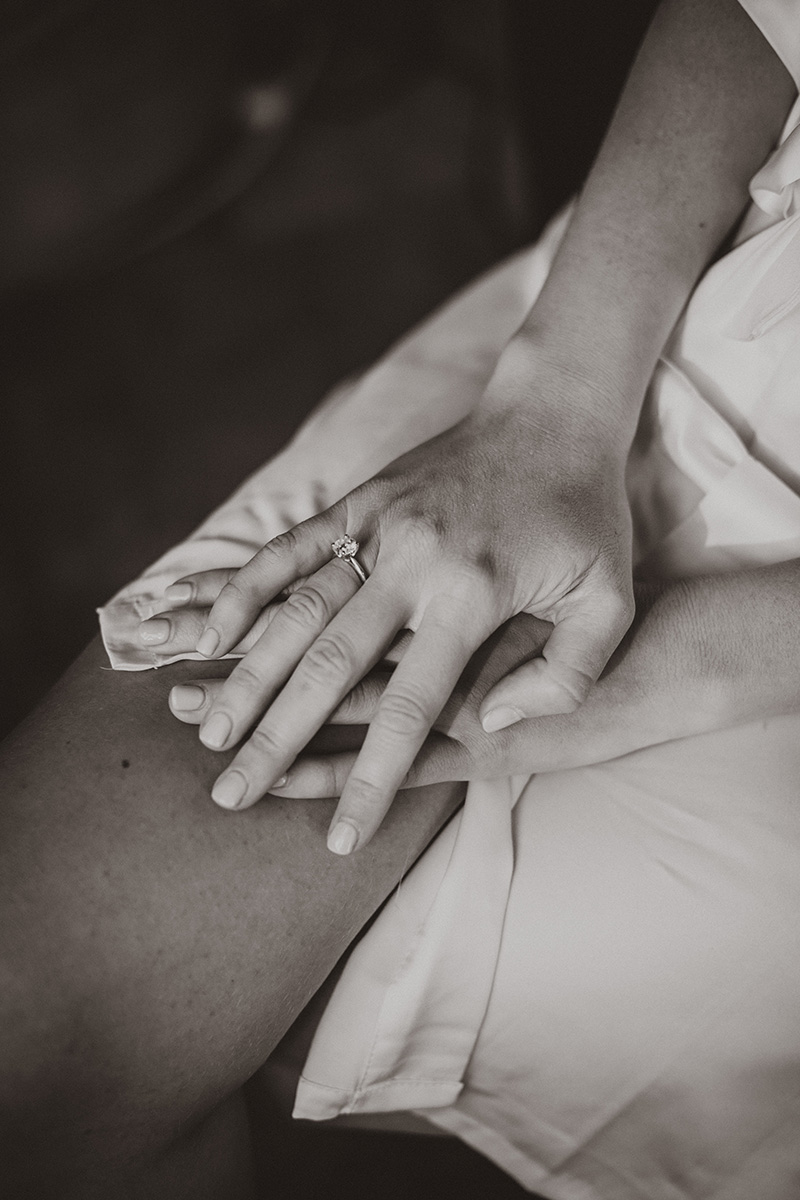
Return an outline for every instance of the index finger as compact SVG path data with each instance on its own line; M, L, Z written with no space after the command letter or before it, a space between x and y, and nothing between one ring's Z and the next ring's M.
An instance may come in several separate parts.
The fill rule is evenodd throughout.
M212 798L223 807L244 808L261 798L287 769L347 693L379 660L406 618L407 608L392 576L385 582L379 569L330 622L304 653L285 684L234 759L213 785Z
M343 533L343 505L337 505L325 512L309 519L272 539L245 564L224 586L214 602L196 649L206 657L215 657L227 653L245 633L265 605L300 576L310 575L332 558L332 542Z

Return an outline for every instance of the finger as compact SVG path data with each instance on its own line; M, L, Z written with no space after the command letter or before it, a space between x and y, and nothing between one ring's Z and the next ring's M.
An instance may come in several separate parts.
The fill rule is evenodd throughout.
M357 752L323 755L302 755L289 769L285 776L270 788L277 795L293 798L328 798L340 796L356 762ZM418 756L402 783L402 788L419 787L430 784L470 778L471 759L465 748L444 735L432 733L426 740Z
M169 693L169 706L173 715L184 723L198 726L209 710L224 683L224 679L210 679L208 680L193 680L189 683L176 684Z
M198 651L207 657L216 657L227 652L244 634L262 607L300 576L309 576L333 558L331 544L343 533L344 505L340 504L319 515L309 519L268 542L223 588L213 605L206 627L197 645ZM344 562L341 568L351 570Z
M138 635L143 644L158 651L165 657L179 654L194 653L197 640L207 618L208 608L184 608L160 613L140 624ZM260 613L255 622L239 643L232 648L231 653L239 655L246 654L256 643L268 627L282 606L277 604L268 606Z
M357 752L350 752L323 756L305 755L296 761L284 776L271 786L271 790L276 794L293 798L327 798L339 796L357 758Z
M296 757L356 683L372 669L403 624L407 614L400 598L400 590L391 576L384 586L380 572L376 571L310 647L261 721L212 789L212 798L224 808L247 808L268 791L273 783L286 772Z
M389 672L373 672L373 673L355 686L345 697L329 717L329 725L358 725L367 724L372 720L390 677Z
M262 715L310 647L361 586L357 577L347 566L334 559L306 580L305 585L292 591L276 613L267 629L229 676L201 728L200 740L210 749L223 750L236 744Z
M208 608L213 604L228 581L235 576L240 568L230 567L199 572L185 575L166 588L164 595L165 608L188 606Z
M491 624L477 620L475 611L470 613L461 601L442 600L431 603L426 611L412 643L388 684L372 722L352 774L345 787L329 833L328 846L335 853L346 854L367 844L379 826L397 791L406 777L418 752L474 650L491 630Z
M390 647L388 647L383 660L386 664L395 665L402 659L410 645L414 635L411 630L403 629L397 636Z
M573 712L581 705L620 641L632 617L623 602L618 605L607 604L606 620L595 610L587 613L583 605L557 620L540 656L516 669L491 689L480 706L481 723L486 732L493 732L509 726L522 719Z
M525 612L505 622L481 645L471 659L436 722L437 730L461 741L479 726L477 713L482 700L493 686L521 664L538 656L552 631L552 623L543 621Z

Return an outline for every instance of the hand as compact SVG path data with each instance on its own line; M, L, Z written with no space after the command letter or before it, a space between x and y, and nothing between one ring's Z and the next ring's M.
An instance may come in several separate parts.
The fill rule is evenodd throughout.
M722 696L728 692L701 664L700 643L707 640L696 620L698 584L688 587L683 584L637 586L637 614L633 624L586 702L572 713L522 721L498 734L486 735L479 717L483 697L500 677L535 658L547 640L551 626L527 615L518 615L493 634L471 660L403 782L405 788L451 780L487 779L575 767L604 761L656 743L702 732L743 718ZM359 683L331 717L331 726L351 728L351 745L326 745L322 735L295 762L274 792L284 796L308 798L339 796L355 762L365 728L374 717L390 677L390 662ZM194 707L190 710L173 705L174 714L188 723L199 724L214 705L223 680L199 680L181 689ZM409 634L393 649L391 659L398 662L414 637Z
M432 773L443 780L461 778L468 761L461 759L461 750L468 756L469 768L464 778L474 777L484 759L492 762L494 775L505 735L485 734L479 719L480 704L487 691L500 677L539 654L552 627L532 616L520 615L496 631L471 659L454 692L442 710L403 786L414 786L418 777ZM283 779L274 784L270 791L296 796L326 797L339 795L396 664L400 662L413 641L414 634L407 632L390 648L383 662L350 692ZM207 718L226 680L208 677L174 687L169 698L173 714L185 723L199 726ZM531 722L524 721L513 726L513 732L527 730ZM333 746L329 744L334 731L338 731Z
M630 521L623 485L624 450L602 424L602 398L587 385L542 371L538 383L549 395L548 405L524 405L519 395L538 381L513 358L503 378L495 382L492 402L459 426L404 456L330 509L272 541L226 584L213 605L198 649L214 658L231 650L262 616L265 607L290 585L294 590L217 695L201 726L201 740L215 750L232 746L258 725L211 793L224 807L245 807L266 794L359 680L375 666L402 628L414 630L414 640L385 689L334 820L331 848L343 853L369 841L472 654L500 625L522 611L553 623L543 651L493 688L481 706L482 727L489 733L526 717L574 710L585 698L631 618ZM331 557L331 543L346 531L361 541L360 559L371 576L362 588L349 565ZM187 581L197 591L206 587L203 575Z

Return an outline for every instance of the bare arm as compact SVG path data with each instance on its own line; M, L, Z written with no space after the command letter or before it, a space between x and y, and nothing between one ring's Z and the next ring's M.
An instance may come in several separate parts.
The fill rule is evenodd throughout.
M537 362L550 363L576 384L577 418L584 423L587 403L599 404L598 418L610 426L610 441L625 453L654 364L696 280L746 206L748 181L773 147L796 90L783 64L736 0L665 0L658 10L639 53L550 275L520 334L509 364L501 364L499 379L518 362L534 368L527 387L535 389ZM537 387L531 403L537 411L548 396ZM564 396L558 414L564 420ZM590 385L588 398L580 385Z

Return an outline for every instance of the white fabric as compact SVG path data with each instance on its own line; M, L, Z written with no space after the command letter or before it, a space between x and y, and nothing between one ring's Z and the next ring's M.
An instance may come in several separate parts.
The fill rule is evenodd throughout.
M353 953L318 1028L297 1094L296 1115L319 1120L343 1113L413 1109L474 1145L529 1188L555 1200L798 1200L800 1180L800 717L793 716L657 747L599 766L527 779L472 783L461 815L434 841ZM735 246L701 281L654 374L631 458L629 489L641 570L669 577L800 557L800 239L797 234L800 145L795 108L780 147L752 182L754 202ZM185 543L170 552L101 611L102 629L115 667L134 670L164 662L137 642L138 620L157 611L164 586L189 570L242 563L268 538L327 505L396 455L456 421L479 397L501 347L525 315L543 280L567 218L561 217L535 246L492 272L405 340L362 379L335 392L278 458L255 475ZM784 39L796 74L798 5L750 1L747 6L778 48Z
M749 14L788 69L796 85L800 90L800 0L740 0L741 5Z

